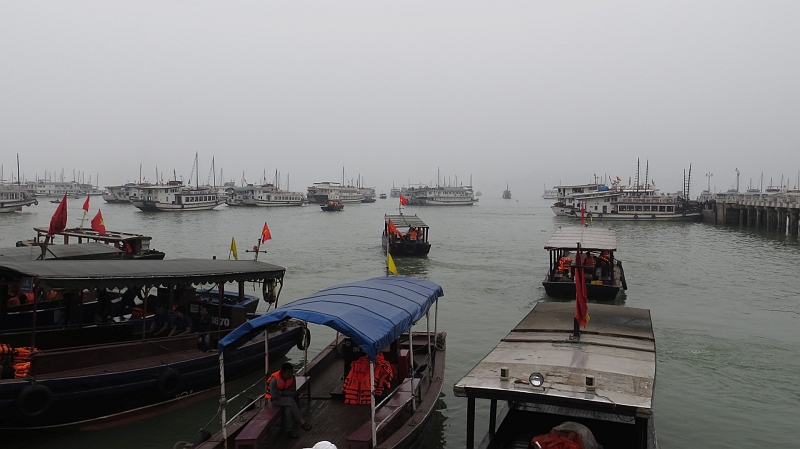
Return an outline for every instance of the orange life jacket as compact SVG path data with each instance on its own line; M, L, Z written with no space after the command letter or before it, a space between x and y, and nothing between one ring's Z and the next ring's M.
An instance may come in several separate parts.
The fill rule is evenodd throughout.
M284 380L281 376L281 372L280 370L271 374L271 376L266 380L267 385L266 392L264 396L267 399L271 399L270 390L269 384L270 384L272 379L275 378L277 382L277 387L279 391L283 391L289 389L292 385L294 381L294 378L288 380Z
M530 446L536 448L540 447L543 449L582 449L583 447L580 443L580 438L578 434L574 432L569 432L567 433L554 430L547 434L535 436L531 441Z
M572 260L568 257L561 257L563 258L559 259L559 263L558 270L562 272L568 272L571 266L572 262Z

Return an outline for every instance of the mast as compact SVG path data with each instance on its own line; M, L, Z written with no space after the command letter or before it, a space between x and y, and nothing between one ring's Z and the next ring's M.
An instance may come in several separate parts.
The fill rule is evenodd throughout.
M215 159L212 155L212 164L213 182L212 186L216 191L216 184L215 165Z
M646 191L649 185L649 160L647 160L646 163L646 174L644 187Z
M198 153L196 152L195 164L196 168L196 177L197 175L196 184L196 189L200 190L199 189L199 168L198 157Z
M18 190L21 190L21 186L20 171L19 156L17 152L17 169L18 173L17 174L17 178Z
M142 182L142 164L140 164L139 183L140 185Z

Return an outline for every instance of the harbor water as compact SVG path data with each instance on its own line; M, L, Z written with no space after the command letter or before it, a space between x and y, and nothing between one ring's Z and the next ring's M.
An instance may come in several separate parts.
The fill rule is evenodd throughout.
M591 226L610 226L617 231L618 258L623 261L629 290L617 299L619 306L650 308L656 337L657 371L654 408L658 443L661 448L727 448L798 447L800 443L798 374L800 370L800 290L798 242L796 238L700 223L655 223L623 222ZM406 207L405 214L417 214L430 226L431 254L425 259L396 259L400 273L426 278L443 285L445 296L440 299L438 329L447 332L446 380L439 410L427 428L421 447L462 448L466 440L466 400L453 397L452 386L498 343L538 301L550 301L541 284L549 264L544 244L558 226L575 226L573 221L555 217L549 208L550 201L537 198L505 200L483 196L478 206L446 208ZM144 213L128 205L107 204L94 196L85 227L100 206L108 229L152 235L152 247L166 253L168 258L228 258L231 238L236 239L240 259L254 256L244 251L255 244L266 221L274 238L261 247L269 251L258 258L287 268L281 303L292 301L338 283L385 275L385 258L379 245L384 213L396 213L396 199L380 200L374 204L346 205L344 212L322 213L317 205L293 208L220 208L211 212ZM218 410L216 397L168 413L108 429L92 431L38 431L33 434L6 436L2 447L71 448L171 448L180 440L190 441ZM34 237L33 226L47 226L56 205L42 200L39 205L0 217L0 247ZM311 355L331 341L334 334L326 328L312 327ZM78 226L83 199L69 199L69 226ZM478 402L477 439L486 431L488 403ZM303 354L295 349L288 354L292 362L299 363ZM240 386L259 380L258 373L236 384ZM218 418L208 428L213 431L219 428Z

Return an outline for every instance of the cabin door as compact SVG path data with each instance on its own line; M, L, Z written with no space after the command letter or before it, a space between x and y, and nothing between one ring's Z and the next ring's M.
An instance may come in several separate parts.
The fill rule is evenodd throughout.
M607 207L605 204L603 207L603 213L607 213Z

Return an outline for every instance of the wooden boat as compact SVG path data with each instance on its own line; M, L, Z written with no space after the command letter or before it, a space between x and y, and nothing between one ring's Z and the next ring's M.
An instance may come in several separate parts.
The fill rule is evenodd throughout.
M382 244L384 251L388 251L393 256L414 256L418 257L425 256L429 253L431 246L428 240L429 232L429 228L416 214L412 216L401 214L399 215L385 215L384 220L384 230L382 236ZM390 221L400 233L391 232L389 225ZM412 239L412 229L415 235Z
M197 446L203 449L218 449L229 447L307 448L324 439L341 448L400 448L412 444L421 433L434 411L434 406L441 392L445 363L445 334L437 334L437 319L434 315L433 332L412 331L412 326L424 317L429 331L428 312L443 292L439 285L420 279L399 276L375 278L332 287L300 300L287 304L241 326L220 341L219 365L227 367L229 352L249 337L263 331L264 326L289 318L325 325L337 330L337 338L309 363L304 363L301 376L297 376L297 391L301 393L301 404L307 403L303 417L314 426L310 431L302 432L299 439L277 438L281 425L280 408L260 398L252 402L256 407L246 407L231 417L222 405L222 430ZM370 397L368 404L346 404L343 392L343 379L349 376L350 365L365 357L369 360L371 378L375 379L374 371L381 358L391 364L397 375L379 396L376 392L373 381L367 380L364 385L373 385L361 398ZM222 404L226 403L225 377L220 379Z
M0 262L0 276L6 281L0 288L0 318L5 319L0 341L22 354L21 348L36 348L22 371L4 369L0 385L0 429L30 430L63 426L97 428L156 414L200 399L218 386L219 370L217 353L198 348L198 334L160 338L154 338L151 332L156 305L182 307L195 324L202 306L211 314L211 344L248 320L248 310L255 310L244 296L245 282L262 282L265 300L276 302L286 269L259 261L179 260ZM265 346L263 331L231 352L225 374L231 380L250 374L264 362ZM282 357L304 337L302 322L290 320L268 327L268 344L270 356ZM238 283L238 295L224 294L213 298L200 286L216 284L222 293L227 282ZM32 295L30 303L12 307L13 289ZM112 309L127 298L139 311L128 315ZM14 330L4 326L14 318L21 319L27 314L26 328ZM107 314L113 318L110 322L96 320L99 306ZM53 321L54 312L59 312L61 319ZM110 307L105 306L105 298L110 298Z
M550 254L550 265L543 284L547 294L553 297L575 298L575 269L584 269L588 299L609 301L615 299L621 288L627 290L627 285L621 261L614 258L617 245L615 231L611 229L592 227L565 226L559 227L544 247ZM581 251L581 267L575 267L575 253ZM593 262L586 262L587 253L593 253ZM565 259L570 259L567 264Z
M28 207L32 205L38 205L38 200L31 194L23 190L18 185L16 189L12 187L8 187L0 185L0 213L20 211L24 205Z
M344 207L344 204L340 201L335 201L331 200L333 201L328 201L326 204L321 206L321 210L324 211L343 211Z
M0 261L48 260L109 260L122 259L124 252L113 246L97 242L66 245L52 245L37 247L29 246L6 248L0 248Z
M107 231L105 236L91 229L70 228L48 237L48 228L44 227L33 228L38 234L33 240L17 241L16 247L31 246L44 246L46 241L49 248L55 244L56 235L63 236L63 245L71 244L71 238L76 239L78 244L90 242L99 242L119 249L123 252L122 259L161 259L165 258L165 253L150 248L151 237L139 234L111 231Z
M585 329L575 339L573 326L575 303L554 303L540 302L494 349L454 386L455 397L467 397L467 449L475 448L475 421L476 399L489 400L489 431L480 443L480 448L528 448L533 438L567 422L577 423L588 428L596 442L606 448L652 449L656 447L653 401L656 372L656 349L649 310L591 303L589 310L591 318ZM567 424L560 428L575 428L580 426ZM498 402L505 404L498 414Z

